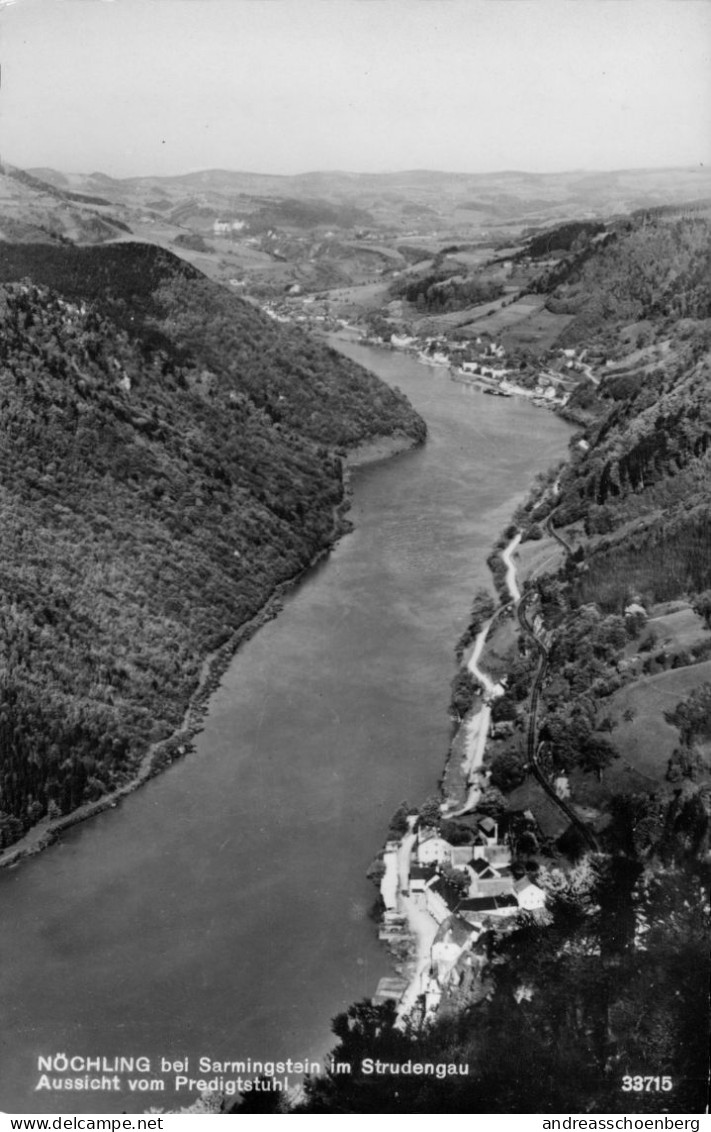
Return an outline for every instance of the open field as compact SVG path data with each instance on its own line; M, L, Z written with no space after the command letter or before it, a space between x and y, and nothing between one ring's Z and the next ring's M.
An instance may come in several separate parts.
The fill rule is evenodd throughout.
M505 676L510 666L512 650L515 648L518 631L517 623L512 615L498 618L494 631L487 638L481 657L481 667L496 681Z
M676 648L688 648L699 642L709 640L709 632L706 628L702 618L689 607L678 611L650 618L648 625L653 627L656 632L658 644L670 645Z
M442 335L450 331L457 330L459 336L474 336L490 330L488 314L493 315L500 310L501 306L508 299L506 295L490 302L460 310L437 315L428 314L419 317L415 314L409 317L418 334Z
M711 641L711 636L701 617L692 610L687 604L683 608L650 618L636 641L629 642L624 654L629 657L641 652L650 655L655 655L663 651L669 657L687 651L693 647Z
M538 352L543 352L552 348L558 337L573 319L574 315L554 314L544 309L542 299L540 306L529 315L502 327L500 334L502 343L508 351L517 347L526 347ZM515 310L513 305L510 309Z
M418 333L439 334L456 331L459 337L474 337L485 333L499 338L504 346L508 349L524 346L537 352L542 352L551 348L557 338L569 324L574 316L553 314L544 309L545 297L528 294L512 303L510 292L495 300L460 311L434 316L424 316L417 325Z
M475 309L475 313L472 322L486 323L480 327L493 335L500 335L503 331L536 313L543 306L544 298L535 296L526 296L506 306L501 305L510 301L510 296L506 296L497 304L486 304Z
M375 309L385 304L388 299L387 283L379 282L374 282L358 286L342 287L328 290L323 293L330 305L331 313L340 317L359 316L369 310Z
M445 259L455 261L471 268L478 267L482 267L492 259L492 248L489 244L478 248L473 248L447 255Z
M652 789L659 789L659 778L646 776L633 768L624 758L619 758L604 773L602 781L599 781L596 774L582 771L578 766L572 770L568 776L572 797L579 806L599 809L616 793L625 794L634 794L648 792ZM595 827L599 829L600 825L595 821Z
M565 559L565 551L558 541L549 536L545 536L538 540L530 540L520 544L516 551L517 567L520 579L525 579L543 573L555 573L562 565Z

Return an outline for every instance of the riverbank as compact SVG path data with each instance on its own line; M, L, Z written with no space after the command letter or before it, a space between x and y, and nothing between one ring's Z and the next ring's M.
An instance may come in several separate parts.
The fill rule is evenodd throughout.
M199 733L209 700L236 652L266 624L278 615L285 599L308 573L323 561L342 537L354 529L347 517L352 497L350 470L389 459L403 452L419 446L419 442L403 434L396 434L367 441L349 450L343 458L343 496L333 513L333 526L327 541L303 568L280 584L253 617L236 628L228 640L204 659L196 687L191 697L180 725L170 736L151 745L141 758L133 776L120 786L93 802L87 803L68 814L52 819L44 818L30 829L16 842L0 852L0 869L16 866L24 859L42 852L56 842L61 834L113 808L192 749L195 736Z
M521 598L514 556L522 538L519 531L499 553L506 568L505 587L508 592L508 601L503 595L498 609L482 626L462 663L481 689L481 702L467 713L459 724L450 743L440 784L440 814L449 821L473 812L489 782L489 773L483 764L490 731L492 702L504 693L504 687L480 667L479 662L487 641L504 611L512 605L516 609ZM426 998L423 1017L434 1018L442 992L437 983L433 946L448 912L436 916L419 886L416 896L411 887L411 872L413 853L418 841L420 819L409 817L407 831L396 844L397 884L393 886L390 868L386 867L380 889L385 909L392 915L393 905L403 924L394 938L380 932L398 963L395 970L408 980L397 1001L396 1026L405 1029L420 998ZM408 951L407 959L403 964L399 951L405 940ZM460 946L460 954L467 950L468 944Z
M523 385L519 382L520 370L506 366L504 348L492 340L485 348L478 339L477 362L462 361L461 352L471 348L472 344L430 337L422 338L393 335L389 341L372 335L363 327L343 324L338 330L325 331L319 327L319 332L328 338L339 338L345 341L358 341L374 349L392 352L407 356L428 368L447 372L450 380L486 394L502 397L520 397L539 407L554 411L563 416L575 382L547 368L538 369L537 384ZM584 375L595 381L591 372Z
M419 446L411 437L401 433L397 433L390 436L379 437L371 441L365 442L348 452L344 460L347 470L382 461Z
M76 1111L77 1096L35 1093L37 1050L90 1049L111 1056L139 1051L159 1066L161 1057L285 1059L298 1053L320 1059L334 1046L330 1019L367 997L394 968L370 915L375 891L364 873L405 793L414 803L432 795L450 738L448 685L455 668L452 646L462 633L473 591L487 583L486 556L534 473L560 459L570 429L519 400L476 396L401 354L338 342L349 356L404 392L429 426L426 446L352 473L352 505L345 518L356 527L284 602L284 609L237 651L210 702L192 753L105 816L64 832L53 849L0 874L6 930L0 948L4 1012L12 1037L0 1065L0 1089L11 1112ZM111 1112L137 1109L142 1097L125 1092L105 1097ZM168 1079L158 1104L175 1109L187 1103Z

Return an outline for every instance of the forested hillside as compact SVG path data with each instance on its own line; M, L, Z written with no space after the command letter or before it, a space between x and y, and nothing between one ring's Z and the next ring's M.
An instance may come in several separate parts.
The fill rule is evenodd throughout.
M438 267L421 277L400 279L390 285L389 292L393 297L401 298L414 305L419 312L440 313L462 310L477 303L490 301L500 296L504 290L499 283L462 276L457 270L445 267Z
M607 610L618 609L632 590L658 601L706 588L711 582L709 483L709 444L711 440L711 358L711 245L708 222L700 220L665 223L661 220L641 224L587 262L574 289L586 294L580 319L590 322L589 353L592 358L606 357L606 372L595 390L583 389L571 399L571 409L583 408L581 419L590 421L583 440L561 476L556 504L557 525L583 520L587 534L595 538L580 585L581 597L598 597Z
M45 815L65 814L130 779L147 748L179 727L206 655L224 643L261 608L277 586L302 570L339 533L337 510L345 499L340 452L374 436L398 433L415 443L424 439L424 426L404 398L338 355L280 327L159 249L124 245L110 249L2 248L3 277L26 279L0 287L0 505L3 536L0 567L0 842L6 846Z
M592 226L582 228L570 248L573 255L540 276L536 288L551 295L546 304L552 312L576 315L563 337L566 343L594 342L600 347L615 348L620 327L652 319L657 332L672 327L681 318L702 319L711 318L709 222L707 217L694 214L682 217L646 214L612 223L606 233L597 233ZM649 336L650 328L642 326L639 331L642 340ZM561 242L549 237L553 245Z
M353 1065L353 1075L327 1075L309 1083L300 1112L702 1112L707 1102L709 867L711 794L711 226L706 218L657 214L622 220L604 234L582 225L535 247L567 246L572 254L538 280L552 308L576 314L566 335L588 372L567 408L580 425L565 466L543 475L499 546L521 529L525 539L547 540L529 577L520 571L529 609L535 611L537 647L519 633L508 657L506 693L494 703L493 719L506 721L506 737L497 741L490 771L515 869L543 887L548 902L544 915L520 913L514 930L494 924L478 938L434 1024L406 1035L394 1028L391 1007L360 1003L335 1020L336 1059ZM466 1076L424 1077L398 1072L407 1061L464 1066ZM563 799L577 825L545 821L550 795ZM396 1066L381 1073L361 1071L364 1057ZM522 810L526 834L516 833Z

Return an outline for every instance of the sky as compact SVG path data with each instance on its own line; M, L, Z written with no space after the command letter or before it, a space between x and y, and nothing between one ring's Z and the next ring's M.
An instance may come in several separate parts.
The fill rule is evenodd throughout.
M48 166L67 172L102 172L114 176L173 174L209 168L284 174L333 169L370 172L423 168L477 173L517 168L536 172L697 165L711 162L711 0L0 0L0 159L22 167Z

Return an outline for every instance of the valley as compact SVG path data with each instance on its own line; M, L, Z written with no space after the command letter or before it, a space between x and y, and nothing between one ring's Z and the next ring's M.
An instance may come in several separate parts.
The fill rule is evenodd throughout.
M371 854L393 810L382 859L373 868L385 915L380 934L399 949L398 974L350 975L335 1024L336 1057L356 1067L364 1047L388 1065L446 1058L468 1069L459 1082L404 1082L409 1111L539 1111L659 1109L665 1098L620 1095L619 1081L652 1062L672 1085L677 1111L697 1111L705 1081L696 1035L706 1016L702 991L711 800L709 759L709 361L711 342L711 179L703 169L637 170L605 174L318 174L279 178L213 170L181 177L117 179L5 168L0 177L0 305L2 365L3 673L0 841L6 865L54 840L73 847L95 836L121 858L111 831L138 824L116 802L175 761L158 798L165 860L147 872L175 887L197 858L204 873L232 841L231 812L220 812L221 776L231 783L241 831L211 894L217 904L230 868L258 858L259 886L278 893L280 931L324 919L352 964L341 927L366 914L359 838L366 825ZM289 1112L396 1112L392 1083L364 1072L343 1080L316 1076ZM338 955L299 951L315 986L324 964L323 1017L337 997ZM257 987L269 905L257 899L243 947ZM320 851L333 862L325 901L294 883L294 869L312 869ZM299 852L271 877L263 833L273 827ZM105 898L102 871L76 854L82 899ZM223 990L212 981L207 1011L192 1001L206 1041ZM211 956L226 979L228 926L223 913ZM154 894L134 881L140 854L124 862L144 916ZM214 782L184 753L193 747L217 762ZM265 1051L277 1031L250 998ZM328 1042L319 1022L307 1039L320 1059ZM17 889L20 920L29 925L34 900ZM123 971L137 962L132 939L122 933ZM102 809L102 823L66 834L72 824ZM363 769L352 810L342 784ZM206 917L202 876L188 901ZM268 624L296 582L289 616ZM60 892L67 881L60 863L46 866ZM200 796L219 827L204 833ZM191 841L167 817L175 802ZM526 1034L528 1062L515 1062L520 1033ZM446 692L453 650L457 657L447 717ZM376 941L358 943L376 970ZM102 1033L102 1020L87 1012L86 1032ZM286 956L279 965L283 987L294 972ZM349 597L340 610L341 563ZM259 628L246 661L240 646Z

